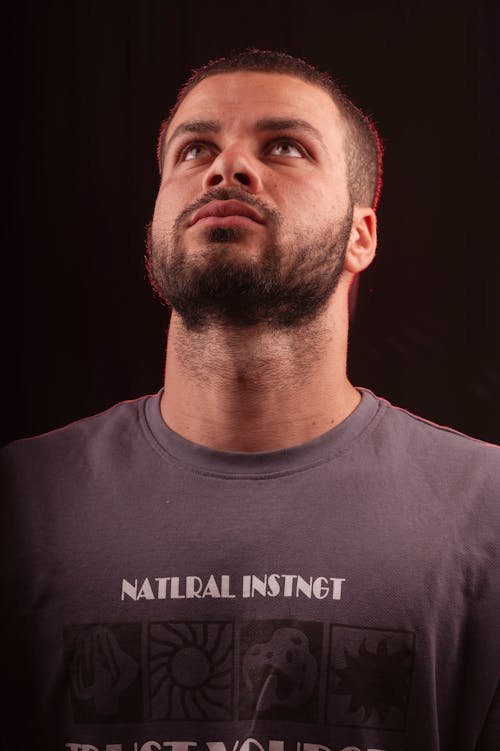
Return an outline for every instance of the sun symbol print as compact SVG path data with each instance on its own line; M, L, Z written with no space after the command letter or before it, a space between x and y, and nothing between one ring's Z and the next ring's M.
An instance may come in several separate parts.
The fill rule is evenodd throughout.
M380 632L369 634L365 631L354 629L343 629L343 645L338 637L340 629L336 629L337 633L337 645L332 656L330 684L330 721L335 724L392 729L404 729L406 710L409 698L413 650L413 635L405 632L396 632L391 635L385 635Z
M218 721L232 719L233 667L233 642L232 623L208 623L164 622L151 624L149 640L150 648L150 679L151 713L153 719Z

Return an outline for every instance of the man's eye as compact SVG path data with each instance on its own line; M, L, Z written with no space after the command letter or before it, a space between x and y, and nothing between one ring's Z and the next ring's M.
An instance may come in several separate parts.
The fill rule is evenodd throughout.
M202 143L196 143L190 145L182 151L182 160L185 161L191 160L206 156L209 154L209 149L207 145Z
M281 141L273 145L270 153L273 155L290 157L297 158L302 158L303 154L301 150L292 142L286 141Z

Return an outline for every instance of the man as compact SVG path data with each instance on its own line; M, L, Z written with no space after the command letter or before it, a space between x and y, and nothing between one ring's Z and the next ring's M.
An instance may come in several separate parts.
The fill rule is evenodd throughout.
M112 751L207 749L211 751L355 751L491 751L498 748L500 711L497 689L500 648L498 633L498 449L401 411L348 381L346 370L349 289L356 275L370 265L375 252L381 150L375 128L324 74L283 53L248 51L202 68L188 83L161 132L159 148L161 182L148 240L148 265L153 286L172 309L163 390L49 434L9 446L4 455L8 473L8 532L11 576L10 631L3 648L9 652L12 711L20 714L9 747ZM25 742L34 728L39 746Z

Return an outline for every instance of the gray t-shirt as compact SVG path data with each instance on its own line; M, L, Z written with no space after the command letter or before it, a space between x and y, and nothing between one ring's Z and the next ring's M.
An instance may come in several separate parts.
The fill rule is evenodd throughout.
M3 651L9 699L6 748L87 751L325 751L496 751L500 748L498 683L500 659L499 552L500 449L420 419L363 390L361 404L342 424L306 444L272 452L246 453L218 451L191 443L172 431L160 417L159 394L116 405L103 413L42 436L13 443L2 452L8 487L3 504L6 545Z

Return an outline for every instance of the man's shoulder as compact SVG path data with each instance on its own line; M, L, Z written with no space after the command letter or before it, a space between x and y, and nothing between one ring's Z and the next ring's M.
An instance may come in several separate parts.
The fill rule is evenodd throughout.
M383 399L378 400L386 406L379 428L383 433L383 439L392 445L393 449L409 462L420 462L441 467L443 471L449 470L453 471L462 470L461 474L466 471L493 470L500 476L500 447L496 445L463 433L455 429L435 422L415 414L400 406L395 406Z
M148 395L133 399L119 402L100 412L77 420L54 430L27 438L18 439L6 445L0 452L4 460L8 461L17 457L23 457L28 460L32 457L52 457L63 454L75 454L89 446L109 443L117 440L124 441L140 427L145 403L152 396Z

